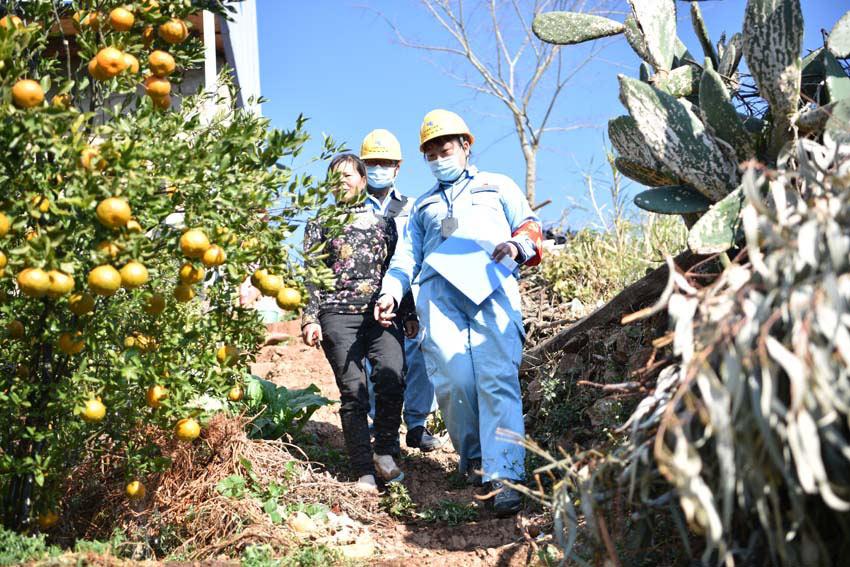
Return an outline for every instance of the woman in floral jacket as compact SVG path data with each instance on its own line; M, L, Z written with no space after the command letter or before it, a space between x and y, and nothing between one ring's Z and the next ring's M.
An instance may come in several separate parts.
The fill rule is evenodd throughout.
M379 215L361 204L366 184L365 164L354 154L341 154L332 159L328 172L338 172L342 181L335 197L350 219L338 234L329 239L325 228L316 220L309 221L305 229L304 246L305 256L320 243L325 242L323 261L336 275L336 287L330 291L308 286L309 298L302 319L302 338L308 346L321 346L334 372L341 397L340 417L347 450L353 471L358 478L356 487L369 492L377 492L375 473L385 482L402 480L403 474L394 461L393 455L397 450L404 388L403 373L404 364L403 335L399 325L384 328L374 320L373 309L384 273L394 252L398 236L394 220ZM372 449L367 417L370 407L364 362L367 358L371 362L376 402L374 456Z

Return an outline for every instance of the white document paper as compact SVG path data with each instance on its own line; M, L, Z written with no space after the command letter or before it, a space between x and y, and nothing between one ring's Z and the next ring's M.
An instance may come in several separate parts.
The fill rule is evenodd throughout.
M497 263L490 258L497 243L468 235L459 230L447 239L423 260L478 306L509 278L517 267L516 262L507 256Z

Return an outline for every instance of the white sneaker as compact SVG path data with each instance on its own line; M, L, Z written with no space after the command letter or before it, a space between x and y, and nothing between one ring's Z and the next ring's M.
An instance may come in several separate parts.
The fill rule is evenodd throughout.
M386 483L399 482L404 479L404 475L395 462L391 455L378 455L373 455L373 460L378 474Z
M377 494L378 490L375 479L373 475L364 475L358 479L358 481L354 483L354 487L357 491L372 494Z

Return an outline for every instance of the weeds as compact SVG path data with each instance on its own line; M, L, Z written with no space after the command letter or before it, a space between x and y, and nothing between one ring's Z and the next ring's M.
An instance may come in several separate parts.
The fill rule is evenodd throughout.
M283 520L284 515L279 504L280 499L289 491L288 483L296 477L295 462L285 462L284 469L285 483L270 482L264 485L254 472L252 463L244 458L240 458L240 462L248 477L240 475L231 475L221 480L216 486L216 490L225 497L239 499L249 496L255 498L261 502L263 510L267 513L273 523L278 524Z
M45 536L41 534L33 536L23 535L0 527L0 565L18 565L27 562L43 559L61 554L61 548L45 543Z
M339 552L324 545L299 547L282 557L275 557L275 549L270 544L254 544L246 547L242 554L241 567L322 567L340 563L341 559Z
M479 515L478 509L472 504L463 504L447 500L441 500L435 507L429 508L418 514L418 517L426 522L431 523L441 522L446 523L450 526L455 526L464 523L470 522L478 519Z
M391 516L398 519L412 516L415 512L415 506L406 487L402 484L398 483L389 483L387 493L381 498L380 503L381 508Z

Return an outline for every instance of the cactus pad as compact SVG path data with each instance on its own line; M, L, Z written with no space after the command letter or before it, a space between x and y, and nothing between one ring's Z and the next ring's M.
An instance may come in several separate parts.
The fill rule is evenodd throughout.
M850 10L839 19L839 20L832 29L827 42L827 46L834 56L838 58L846 58L850 57Z
M545 42L560 45L572 45L621 33L625 30L623 24L613 20L599 16L574 12L549 12L538 15L534 20L532 26L533 31L538 38Z
M644 185L652 187L674 185L679 184L680 180L666 172L657 170L631 161L625 158L619 157L615 159L615 165L619 172L627 177Z
M686 214L701 213L709 209L712 202L700 193L688 185L679 185L675 186L664 186L646 190L634 196L634 204L640 208L648 211L663 214Z
M674 0L629 0L636 21L642 33L649 57L647 60L658 70L671 70L675 53L676 31L676 8Z
M706 67L702 75L699 92L700 110L704 122L712 128L714 135L731 145L739 162L755 157L755 150L751 136L745 127L732 102L721 77L718 73Z
M676 68L667 73L655 74L653 82L655 87L665 92L678 98L689 96L697 92L699 87L699 73L696 67L692 65L685 65Z
M739 219L744 201L743 189L738 188L723 199L715 204L691 227L688 237L688 246L695 254L710 254L722 252L734 246L739 236Z
M737 185L738 176L736 164L725 155L698 117L676 98L640 81L620 75L620 98L635 121L654 156L682 180L713 201L719 201ZM680 183L667 183L671 185Z
M822 54L825 74L826 87L830 101L837 101L846 99L850 99L850 79L831 51L825 49Z

